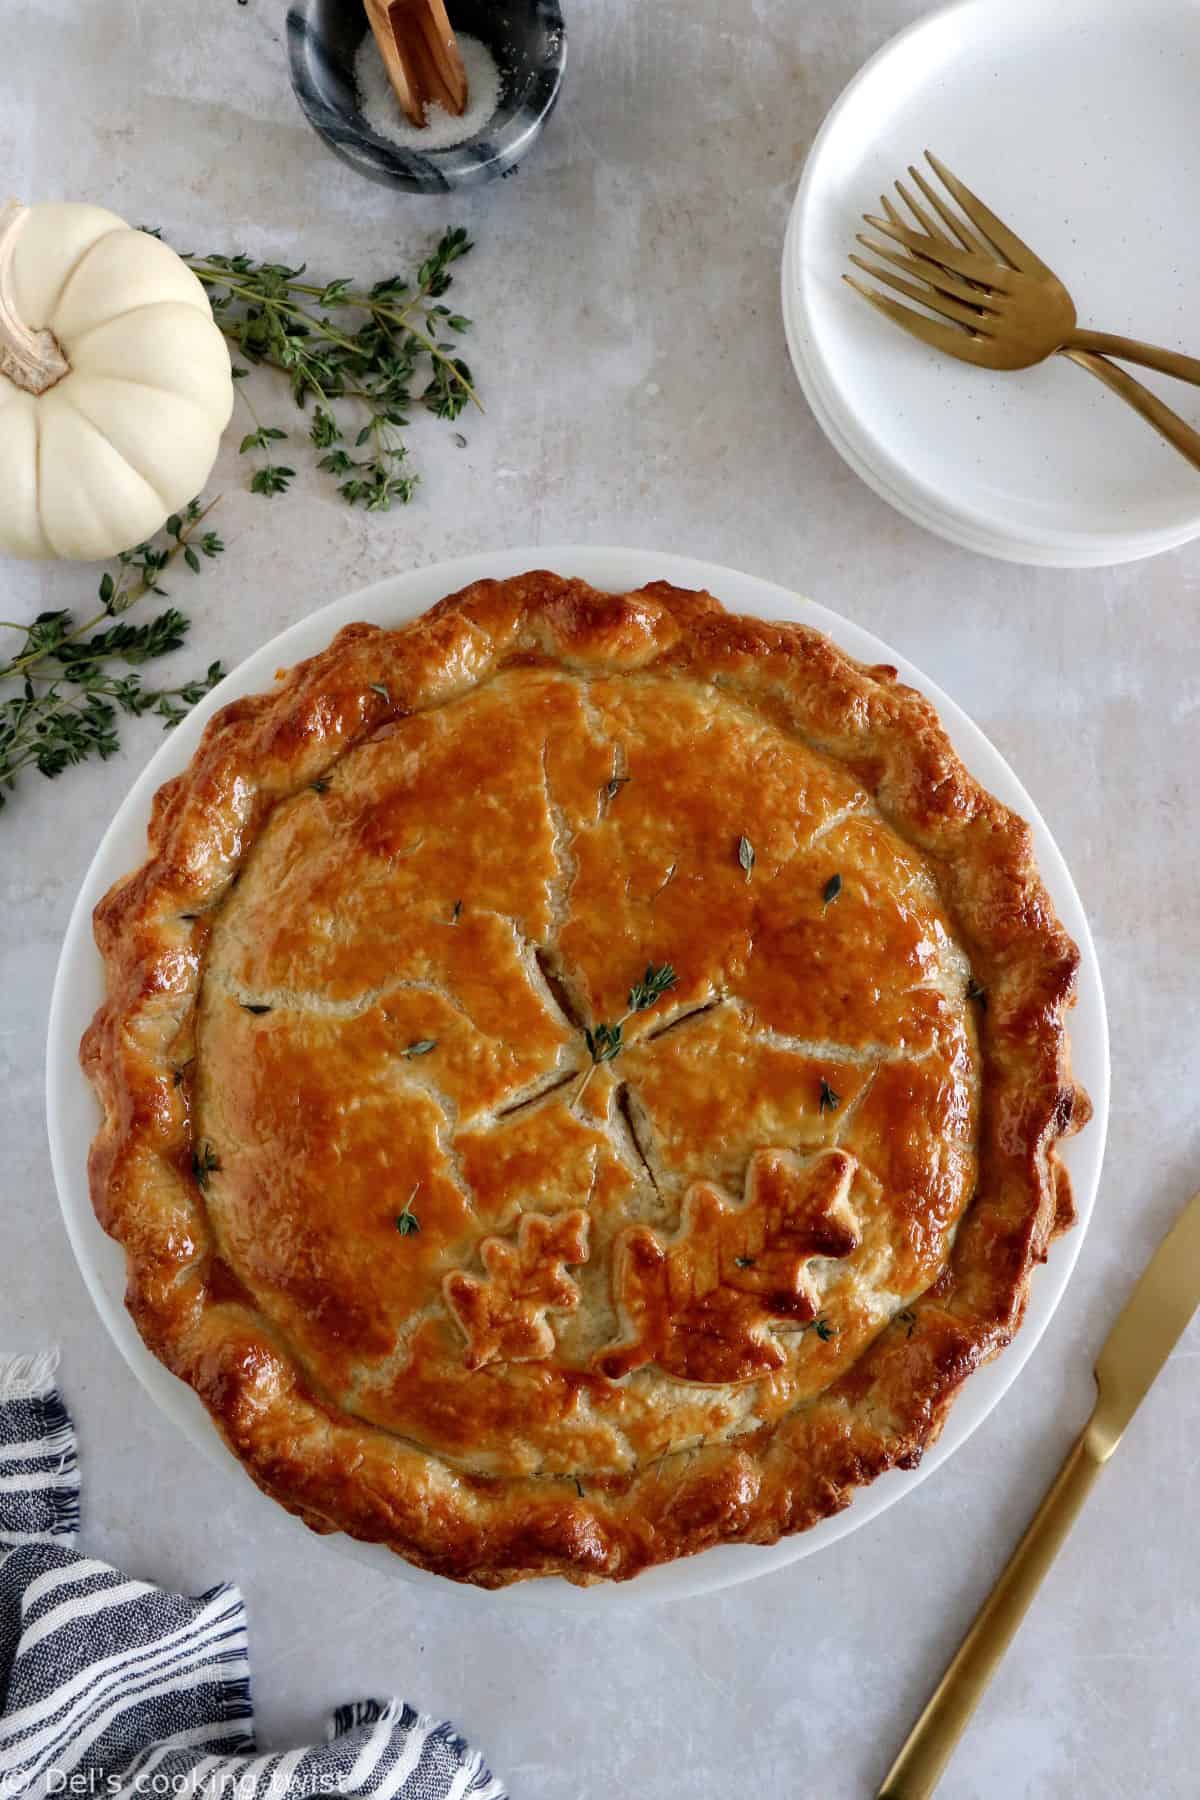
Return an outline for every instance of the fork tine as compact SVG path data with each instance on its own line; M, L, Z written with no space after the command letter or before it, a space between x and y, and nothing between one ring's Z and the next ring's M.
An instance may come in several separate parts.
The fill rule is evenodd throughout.
M924 256L966 279L1003 291L1003 282L996 278L1004 273L1002 267L996 264L993 257L970 252L942 239L932 239L903 225L895 225L876 215L866 214L865 219L868 224L919 256Z
M862 233L858 233L855 240L876 256L883 258L946 294L977 310L992 313L996 311L996 295L990 291L967 283L928 258L903 255L885 245L877 243Z
M977 229L1014 268L1027 270L1045 267L1027 245L1014 233L930 151L926 149L925 156L935 173Z
M919 228L932 238L946 242L952 241L946 232L922 206L902 181L898 180L895 185L898 194ZM975 251L980 246L964 243L962 247ZM903 223L903 219L898 219L894 222Z
M917 312L876 292L850 275L844 273L842 279L879 311L902 329L921 341L958 359L986 365L991 352L971 334L949 324L945 324Z
M849 261L874 279L891 287L930 311L958 323L969 331L986 335L984 322L978 312L931 287L919 285L881 266L871 263L854 253L849 253Z
M989 247L978 238L974 236L946 204L916 166L909 164L909 174L944 224L953 233L954 237L964 248L973 253L986 253Z
M894 225L901 226L907 223L894 205L886 195L881 195L881 207L888 221ZM926 220L921 220L922 224L927 225L930 237L937 239L943 235ZM897 186L915 214L917 210L902 188L899 182ZM921 257L922 263L928 264L928 258Z
M901 186L900 182L896 182L902 200L906 200L919 221L928 231L930 238L945 238L945 232L939 232L933 222L921 216L921 210ZM901 225L905 222L885 193L880 195L880 204L883 208L883 215L891 225ZM878 256L892 256L890 252L877 243L868 243L860 231L858 235L858 243L867 243L867 247ZM921 275L927 275L927 271L938 266L925 256L919 256L918 260L921 267ZM955 292L947 287L945 293ZM892 257L892 261L898 261L898 257Z

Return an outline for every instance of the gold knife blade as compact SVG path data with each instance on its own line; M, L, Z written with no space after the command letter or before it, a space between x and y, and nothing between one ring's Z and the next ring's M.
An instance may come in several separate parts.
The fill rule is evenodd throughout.
M1096 1444L1095 1451L1103 1461L1115 1449L1132 1417L1200 1303L1200 1195L1195 1194L1152 1257L1099 1353L1095 1367L1100 1394L1090 1427L1107 1441L1107 1449Z
M877 1800L926 1800L933 1792L945 1766L1093 1484L1200 1303L1200 1192L1193 1196L1152 1257L1100 1351L1095 1368L1099 1395L1092 1415L878 1791Z

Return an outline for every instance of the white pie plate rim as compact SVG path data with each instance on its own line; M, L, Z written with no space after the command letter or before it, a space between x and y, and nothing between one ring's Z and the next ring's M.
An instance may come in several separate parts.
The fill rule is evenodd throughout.
M776 584L690 557L630 548L563 546L485 552L400 573L311 613L253 653L167 738L134 783L105 834L77 896L63 944L49 1015L47 1055L47 1119L53 1169L69 1241L101 1318L132 1370L167 1416L207 1455L241 1473L197 1396L147 1351L123 1305L124 1254L96 1223L87 1189L85 1149L98 1123L98 1107L76 1059L79 1040L102 996L102 971L91 936L91 909L114 880L143 861L150 802L160 784L186 766L207 720L230 700L271 687L276 670L322 649L341 626L358 618L396 626L472 580L544 567L619 592L659 579L711 591L732 610L812 624L861 661L890 664L933 702L960 755L979 780L1032 824L1043 877L1061 917L1081 949L1079 999L1072 1023L1075 1069L1093 1099L1094 1115L1086 1130L1063 1148L1074 1184L1079 1221L1035 1275L1026 1320L1012 1346L965 1385L940 1439L914 1471L893 1470L859 1494L844 1512L774 1546L724 1546L645 1572L634 1581L581 1590L559 1579L517 1585L494 1595L460 1588L467 1604L541 1606L592 1614L708 1592L782 1568L865 1524L939 1467L990 1413L1031 1355L1055 1310L1076 1262L1098 1185L1107 1127L1109 1088L1108 1032L1099 967L1084 910L1064 861L1029 795L996 749L948 696L871 632ZM384 1574L448 1590L454 1585L410 1566L384 1548L357 1543L339 1534L321 1539L253 1489L254 1501L310 1558L348 1553Z

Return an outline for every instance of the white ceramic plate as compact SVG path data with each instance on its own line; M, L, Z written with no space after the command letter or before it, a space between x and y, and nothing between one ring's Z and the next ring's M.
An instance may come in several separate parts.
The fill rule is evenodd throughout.
M793 362L817 419L854 470L908 517L966 547L1016 561L1073 566L1110 564L1156 553L1200 536L1200 476L1131 411L1085 372L1058 359L1018 374L993 373L955 362L901 334L841 281L861 218L928 145L995 208L1068 284L1084 324L1173 347L1198 349L1194 295L1200 288L1200 236L1186 228L1186 200L1200 182L1200 0L1007 0L964 0L923 19L888 43L857 75L830 112L809 154L789 225L783 260L783 313ZM1133 370L1187 418L1200 425L1200 393L1192 386Z
M822 1547L870 1520L939 1466L989 1413L1028 1358L1054 1312L1077 1257L1098 1184L1107 1124L1109 1080L1107 1025L1099 971L1085 915L1066 866L1029 796L996 750L948 697L874 635L776 585L690 558L629 549L543 548L481 554L398 575L304 618L247 659L165 740L120 807L83 882L65 937L50 1013L47 1068L48 1126L54 1171L67 1231L96 1306L122 1353L157 1403L194 1443L245 1480L196 1395L147 1352L123 1306L124 1256L95 1223L88 1194L84 1151L99 1122L95 1099L77 1064L77 1044L102 996L102 974L89 929L93 906L113 881L143 861L151 798L160 784L186 766L209 716L232 699L271 687L276 670L324 648L341 625L362 618L387 626L400 624L472 580L545 566L619 592L658 578L713 591L731 609L770 618L795 618L825 631L851 655L867 663L889 663L933 701L957 749L978 779L1033 824L1041 869L1060 916L1082 951L1079 999L1072 1026L1076 1070L1096 1109L1087 1130L1064 1146L1081 1218L1034 1280L1026 1321L1013 1347L970 1379L942 1435L916 1472L893 1471L867 1489L839 1516L773 1547L727 1546L647 1572L632 1583L581 1591L558 1579L520 1585L492 1596L465 1589L469 1601L490 1606L545 1604L588 1613L703 1592L769 1572ZM315 1558L334 1545L393 1577L440 1583L387 1551L338 1536L320 1540L260 1495L282 1529L297 1533L299 1552Z

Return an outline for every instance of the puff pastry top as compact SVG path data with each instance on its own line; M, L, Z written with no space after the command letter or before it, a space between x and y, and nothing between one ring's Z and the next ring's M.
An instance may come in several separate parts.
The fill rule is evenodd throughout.
M469 588L398 632L354 625L264 697L235 703L214 719L189 770L157 797L148 862L97 909L110 993L82 1048L106 1111L89 1165L97 1213L128 1250L131 1309L148 1344L200 1393L256 1480L312 1524L386 1542L421 1565L489 1586L548 1571L582 1581L616 1577L721 1540L769 1541L843 1506L856 1484L921 1453L966 1373L1005 1342L1021 1318L1030 1270L1071 1210L1053 1146L1087 1106L1071 1082L1063 1020L1077 960L1033 869L1027 828L970 780L921 697L803 628L729 617L712 598L659 585L617 596L539 573ZM645 976L657 975L652 1003L631 1011Z

